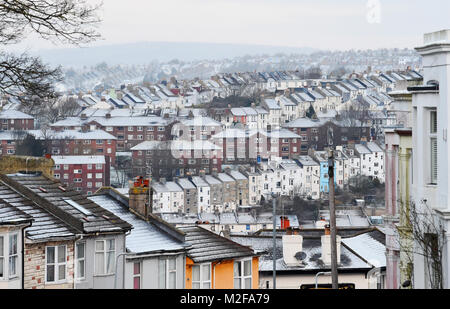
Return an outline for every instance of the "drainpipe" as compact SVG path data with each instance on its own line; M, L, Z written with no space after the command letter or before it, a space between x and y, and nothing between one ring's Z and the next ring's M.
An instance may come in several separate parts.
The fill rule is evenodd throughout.
M76 234L75 236L80 238L76 240L74 242L73 258L74 268L74 276L73 280L74 284L73 289L76 289L76 282L77 284L76 277L77 275L75 270L77 261L76 260L76 245L77 241L80 241L84 239L84 234ZM86 247L88 246L85 246L85 255L86 257ZM85 271L86 273L86 270Z
M114 276L114 289L117 289L117 279L118 265L118 261L120 256L133 255L132 253L123 252L123 253L118 254L116 257L115 271ZM127 236L132 232L130 231L124 234L124 251L126 251L126 245L125 247L126 241L126 236ZM125 277L125 259L124 257L123 274L123 287L124 289Z
M118 261L121 256L131 255L129 254L131 253L121 253L117 255L116 258L115 272L114 277L114 289L117 289L117 279L118 265ZM123 279L124 281L124 278Z
M378 282L378 278L381 277L381 267L377 267L370 270L367 274L367 278L369 281L371 276L372 277L375 273L377 280L377 289L381 289L381 283ZM369 289L370 287L370 281L369 283Z
M25 278L24 280L25 274L25 237L25 229L32 226L32 225L31 221L28 226L25 226L22 230L22 250L22 281L22 289L24 289L24 284Z

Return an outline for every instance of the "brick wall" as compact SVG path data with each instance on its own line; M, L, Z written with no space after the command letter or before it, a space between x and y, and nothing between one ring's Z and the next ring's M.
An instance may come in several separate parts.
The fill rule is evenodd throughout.
M51 242L36 244L25 244L24 271L24 289L74 289L74 241L67 241L65 242ZM56 246L59 245L67 245L66 282L61 284L45 284L45 254L46 246Z

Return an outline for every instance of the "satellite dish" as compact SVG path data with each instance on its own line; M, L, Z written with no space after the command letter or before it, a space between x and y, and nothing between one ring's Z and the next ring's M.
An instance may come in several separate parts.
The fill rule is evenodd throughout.
M305 260L307 255L305 254L307 253L301 252L297 252L294 256L297 260L301 261Z

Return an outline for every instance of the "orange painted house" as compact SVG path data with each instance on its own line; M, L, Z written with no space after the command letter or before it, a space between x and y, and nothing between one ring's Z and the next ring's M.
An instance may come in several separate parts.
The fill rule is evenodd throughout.
M192 246L187 250L186 265L186 276L185 289L258 289L259 279L259 256L250 248L239 244L200 227L196 226L187 226L178 228L186 234L186 241Z

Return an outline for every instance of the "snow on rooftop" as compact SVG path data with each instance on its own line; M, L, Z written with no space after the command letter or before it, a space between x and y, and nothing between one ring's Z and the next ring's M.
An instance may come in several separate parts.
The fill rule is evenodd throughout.
M0 113L0 119L34 119L33 117L29 115L17 110L8 109L6 110L1 110Z
M139 218L130 212L122 205L117 201L105 195L101 195L99 196L90 196L89 199L104 208L111 212L121 219L131 224L133 228L130 233L126 237L126 246L129 251L133 253L140 253L156 251L162 251L181 250L184 248L183 243L178 242L155 226L154 225Z
M361 235L349 238L342 239L343 243L354 252L360 256L366 261L375 267L386 267L386 247L381 243L372 237L367 233Z
M105 164L105 157L103 156L83 156L79 155L81 156L51 156L54 161L56 165L73 164Z

